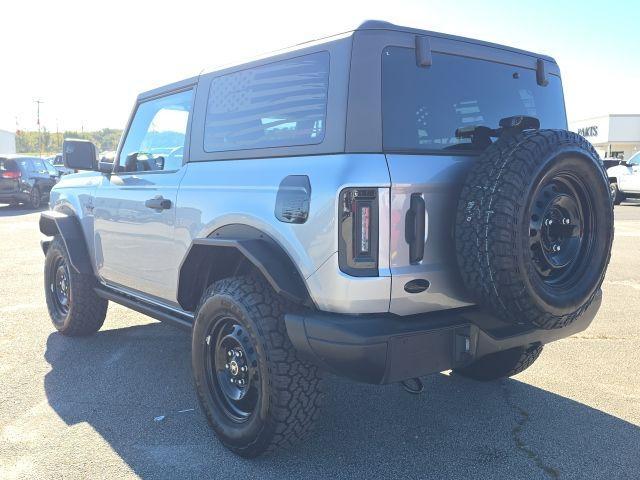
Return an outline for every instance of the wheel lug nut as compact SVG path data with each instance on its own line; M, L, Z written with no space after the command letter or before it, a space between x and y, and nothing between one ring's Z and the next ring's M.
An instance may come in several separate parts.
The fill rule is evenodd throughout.
M558 245L554 245L553 247L553 251L555 252L559 252L561 249L562 248Z
M242 366L241 369L242 372L246 372L247 371L247 367L246 366Z
M235 379L233 378L231 378L229 379L230 383L235 383Z
M238 382L239 385L242 386L243 386L245 382L244 381L243 379L239 379Z
M239 349L236 353L238 357L242 357L242 351L240 350Z
M226 365L225 363L225 369L227 369L227 371L230 367L231 366L227 363Z
M563 220L563 224L568 225L570 223L570 219L566 218L564 219Z
M232 350L228 350L228 351L227 353L229 357L233 356L233 352Z
M551 225L553 224L553 220L551 219L546 219L545 221L545 225Z

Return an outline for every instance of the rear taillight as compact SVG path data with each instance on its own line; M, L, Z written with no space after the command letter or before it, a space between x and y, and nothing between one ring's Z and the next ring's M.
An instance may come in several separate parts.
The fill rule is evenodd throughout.
M341 271L353 276L378 276L378 213L377 188L346 188L340 194L339 252L339 264Z
M4 171L0 173L0 178L7 179L18 179L22 176L20 171Z

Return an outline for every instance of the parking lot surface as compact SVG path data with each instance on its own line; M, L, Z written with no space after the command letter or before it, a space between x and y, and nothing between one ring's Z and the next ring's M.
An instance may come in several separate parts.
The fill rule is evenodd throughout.
M616 208L616 236L610 268L603 286L605 300L598 316L588 331L549 345L531 368L511 380L483 384L445 373L427 377L424 395L410 395L395 384L381 387L355 384L330 376L327 380L327 395L323 414L310 438L293 449L254 460L239 459L223 448L213 436L198 406L191 379L189 334L111 303L104 328L92 338L74 339L57 334L49 321L43 294L43 255L39 245L38 212L0 205L0 238L2 242L0 262L0 478L309 478L507 478L512 479L559 478L640 478L640 204L626 204Z

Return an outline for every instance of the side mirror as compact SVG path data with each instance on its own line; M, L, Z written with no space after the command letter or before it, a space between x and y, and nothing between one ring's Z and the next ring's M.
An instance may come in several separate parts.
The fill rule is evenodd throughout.
M95 146L91 141L76 139L65 139L63 143L63 162L66 167L78 170L97 170L97 151Z

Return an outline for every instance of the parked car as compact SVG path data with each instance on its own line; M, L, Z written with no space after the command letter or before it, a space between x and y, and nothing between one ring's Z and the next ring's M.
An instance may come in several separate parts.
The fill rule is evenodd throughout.
M606 172L590 142L568 131L559 68L553 58L483 42L371 21L352 32L298 46L270 57L183 80L139 95L113 165L96 162L96 147L87 141L66 139L63 149L66 165L86 172L63 178L52 191L51 211L41 214L40 231L53 239L44 240L46 301L53 324L63 335L90 335L103 325L109 300L191 331L193 376L203 412L222 443L238 455L249 457L298 442L319 416L323 370L371 384L403 382L406 389L419 390L421 376L447 370L477 380L493 380L521 373L539 357L545 344L585 330L598 312L613 236L613 214Z
M66 167L63 162L63 158L62 153L60 153L48 159L51 164L63 175L75 173L75 170Z
M40 158L16 155L5 155L0 157L0 202L12 204L24 203L35 209L40 208L42 202L48 199L51 188L59 181L59 172L48 162Z
M640 151L631 157L628 161L619 161L617 165L612 166L607 169L610 183L611 195L615 205L619 205L623 201L628 198L640 198Z

